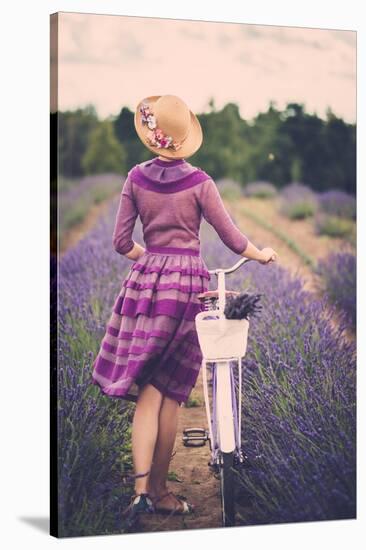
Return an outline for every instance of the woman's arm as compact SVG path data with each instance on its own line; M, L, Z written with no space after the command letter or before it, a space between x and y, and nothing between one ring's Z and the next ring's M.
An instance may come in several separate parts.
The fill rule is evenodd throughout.
M200 189L199 200L202 213L204 218L213 226L223 243L236 254L243 254L248 245L249 240L236 226L233 222L223 202L215 182L210 178L202 183Z
M272 248L264 248L260 250L251 243L246 235L241 232L233 222L228 212L225 207L218 189L212 178L202 183L199 197L201 210L204 217L215 229L224 244L234 252L250 259L256 260L264 264L273 261L277 258L277 254Z
M135 260L139 258L145 250L139 244L132 240L132 235L138 213L138 210L133 196L132 187L132 182L128 175L122 188L118 210L116 217L115 225L112 238L113 248L120 254L124 255L130 259Z

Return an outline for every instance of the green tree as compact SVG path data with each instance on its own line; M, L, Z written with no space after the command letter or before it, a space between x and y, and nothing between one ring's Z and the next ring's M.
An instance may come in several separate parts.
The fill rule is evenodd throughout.
M116 138L111 120L108 119L101 122L90 134L86 151L82 159L82 163L85 173L90 174L94 174L108 172L122 173L126 171L126 153L123 147Z
M122 144L126 152L127 157L126 159L127 165L131 167L139 163L152 157L153 153L150 152L142 143L136 132L134 124L134 113L130 111L128 107L123 107L119 114L113 122L115 134L120 143Z
M245 185L249 181L264 179L280 187L293 180L299 180L318 191L333 188L342 189L354 194L356 190L356 126L339 119L328 108L326 121L314 114L306 113L303 104L289 103L281 112L271 101L267 111L259 113L252 121L241 118L238 105L234 103L228 103L218 111L213 96L208 103L208 111L197 115L202 127L204 140L199 150L189 158L189 162L207 171L213 178L230 177ZM124 106L118 116L103 123L99 122L93 107L58 114L59 164L61 173L67 176L78 176L88 171L123 170L150 158L155 154L142 145L134 126L134 113Z
M87 147L89 135L98 124L98 118L94 107L90 105L83 109L78 109L74 111L57 112L57 123L59 169L61 174L68 177L80 177L84 172L81 161Z
M289 167L286 161L287 157L286 152L289 147L289 140L280 134L281 122L281 112L277 110L272 101L267 112L258 114L247 127L246 136L246 154L243 160L243 173L246 181L261 180L268 180L280 186L289 174Z
M191 157L193 164L202 165L214 178L231 177L240 181L243 176L243 160L246 154L245 129L247 124L240 116L239 109L236 103L228 103L221 111L213 110L207 114L197 115L201 124L203 133L203 144L196 154ZM213 103L210 104L212 109Z

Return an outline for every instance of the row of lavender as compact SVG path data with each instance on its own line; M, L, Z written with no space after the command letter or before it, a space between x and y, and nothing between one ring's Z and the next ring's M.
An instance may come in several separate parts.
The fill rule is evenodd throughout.
M329 301L344 311L351 329L356 329L356 255L348 244L355 245L356 237L356 198L342 191L331 190L320 193L316 193L303 184L293 183L281 189L279 207L282 213L292 219L300 219L314 215L314 227L316 235L326 235L330 237L340 237L348 241L344 250L331 251L327 257L318 261L314 271L320 276L319 285L327 295Z
M62 257L59 266L58 303L58 403L59 511L60 536L75 536L108 534L121 531L120 515L129 498L121 476L126 470L131 469L130 434L132 407L126 401L103 396L91 382L92 361L97 352L113 302L120 289L121 283L132 262L114 252L111 238L118 202L117 198L112 201L108 213L88 235ZM141 242L141 226L136 226L136 236Z
M334 190L330 190L320 193L315 192L305 185L300 183L295 182L282 188L280 195L279 208L280 212L291 219L295 219L313 218L314 229L317 235L326 235L330 237L336 237L345 238L355 245L356 233L355 221L356 219L356 198L342 191Z
M316 272L319 276L319 286L323 291L329 302L334 304L338 310L342 311L349 324L349 328L355 332L357 319L356 298L357 268L356 255L350 252L346 252L336 251L331 253L325 258L318 261L316 268Z
M91 175L73 179L60 178L58 189L59 221L59 237L62 243L65 232L82 223L93 205L97 205L106 199L118 193L126 176L112 173L103 174Z
M241 288L261 294L263 308L259 316L251 319L247 352L243 362L243 416L242 441L251 466L239 473L245 503L251 503L242 521L242 525L355 518L356 509L356 344L343 338L350 322L346 314L340 315L340 325L332 329L332 320L337 312L330 306L326 296L320 300L314 300L314 295L304 290L300 279L292 277L286 270L276 265L263 266L253 262L231 275L227 286L232 289ZM230 265L234 258L224 247L211 241L203 248L211 266L214 258L220 257L221 264Z
M289 218L294 220L299 219L312 218L314 222L314 228L317 235L327 235L331 237L344 237L354 243L355 239L356 200L354 196L343 191L331 189L323 192L317 192L300 182L293 182L278 190L272 183L263 181L252 182L243 187L236 181L229 179L224 179L217 182L222 193L228 197L238 197L242 195L253 198L270 199L277 198L279 212Z

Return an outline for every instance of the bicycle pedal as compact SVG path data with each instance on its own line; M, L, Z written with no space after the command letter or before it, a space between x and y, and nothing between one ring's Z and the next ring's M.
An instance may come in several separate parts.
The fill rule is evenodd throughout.
M191 447L197 447L204 446L209 438L208 431L203 428L184 428L183 431L183 435L182 439L184 446Z

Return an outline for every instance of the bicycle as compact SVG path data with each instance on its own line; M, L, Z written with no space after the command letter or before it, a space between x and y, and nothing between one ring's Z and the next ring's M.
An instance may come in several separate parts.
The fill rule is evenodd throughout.
M222 506L222 525L226 527L235 525L235 468L244 464L247 458L241 446L241 424L242 378L241 361L246 352L249 326L249 319L227 319L224 315L226 297L230 295L239 295L237 291L225 290L225 275L235 271L251 259L243 258L230 268L209 270L209 274L215 274L218 278L218 288L198 294L204 309L196 315L195 321L199 342L203 357L201 369L208 429L200 428L187 428L183 430L183 445L188 446L203 446L209 441L211 456L209 464L219 475ZM212 389L211 396L212 406L210 410L209 387L207 373L207 364L211 364L211 377ZM238 368L238 399L236 395L233 367L236 360Z

